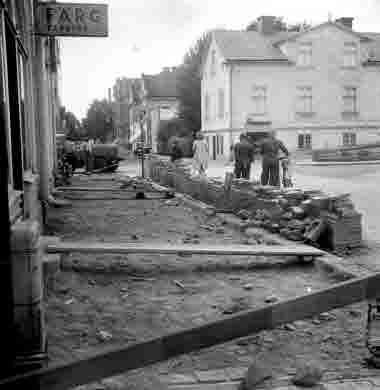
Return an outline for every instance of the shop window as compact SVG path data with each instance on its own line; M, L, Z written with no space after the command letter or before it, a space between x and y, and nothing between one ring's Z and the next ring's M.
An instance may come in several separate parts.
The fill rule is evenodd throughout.
M299 134L298 137L298 148L301 149L311 149L312 147L312 138L311 134L305 133L307 134Z
M343 134L343 146L352 146L357 144L356 133L352 132L346 132L344 133Z
M223 155L224 153L224 136L220 135L217 135L216 138L216 154L219 155Z

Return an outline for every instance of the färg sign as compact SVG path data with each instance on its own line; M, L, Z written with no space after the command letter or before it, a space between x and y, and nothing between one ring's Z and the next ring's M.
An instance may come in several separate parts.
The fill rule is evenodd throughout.
M53 36L68 36L103 37L108 36L108 6L104 4L59 3L38 3L37 8L37 20L35 33L38 35Z

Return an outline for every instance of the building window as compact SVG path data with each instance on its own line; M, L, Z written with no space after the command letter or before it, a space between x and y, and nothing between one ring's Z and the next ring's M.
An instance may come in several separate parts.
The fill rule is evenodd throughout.
M218 92L218 117L219 119L223 119L224 118L225 104L224 91L223 89L219 89Z
M224 153L224 139L223 135L217 135L216 138L216 155L223 155Z
M205 97L205 121L208 121L210 118L210 98L208 94L206 94Z
M298 137L298 148L301 149L311 149L312 145L312 138L311 134L307 133L308 134L299 134Z
M348 68L357 66L358 51L357 44L355 43L345 43L344 45L343 58L343 67L348 67Z
M357 88L355 87L344 87L343 98L343 113L347 113L354 114L358 112L357 101Z
M267 88L264 86L254 86L253 89L252 99L253 101L253 114L259 115L263 115L266 114L267 108Z
M352 132L346 132L344 133L343 134L343 146L351 146L356 145L356 133Z
M211 72L211 76L214 76L216 72L216 53L214 49L211 54L211 69L210 74Z
M312 65L312 46L311 42L305 42L300 44L298 52L297 63L298 66L307 67Z
M304 87L298 87L297 90L297 113L304 114L310 114L313 112L312 109L312 87L306 86Z

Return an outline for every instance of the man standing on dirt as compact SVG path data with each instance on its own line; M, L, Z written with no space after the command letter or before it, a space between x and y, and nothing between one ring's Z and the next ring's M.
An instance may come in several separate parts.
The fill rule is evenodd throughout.
M89 173L91 173L93 169L93 164L94 160L93 151L94 142L92 138L90 138L86 144L86 171Z
M254 149L253 147L244 134L240 134L240 141L236 143L234 147L235 169L235 174L236 178L243 178L249 181L250 177L250 173L251 165L254 160Z
M279 154L281 150L286 156L289 156L289 152L282 142L275 137L275 133L273 131L269 133L267 138L261 143L262 165L261 184L263 185L280 186L279 171Z
M178 140L174 139L172 142L171 155L171 162L174 162L182 158L183 156L182 149L180 148Z

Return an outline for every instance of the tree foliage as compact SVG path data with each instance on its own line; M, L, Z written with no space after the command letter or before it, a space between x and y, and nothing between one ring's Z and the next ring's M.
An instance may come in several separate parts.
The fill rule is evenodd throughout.
M61 106L60 109L60 117L62 129L65 134L68 138L76 138L81 136L83 132L80 122L72 112L66 110L65 106Z
M160 154L166 154L170 153L172 141L175 139L177 140L182 151L186 157L191 157L192 142L193 138L189 134L187 127L182 119L174 118L176 119L164 120L160 121L160 124L157 136L158 149Z
M200 69L204 51L208 44L210 37L210 33L206 33L197 40L194 46L189 49L184 58L183 63L179 68L178 79L179 109L179 117L183 120L189 135L197 131L201 128L201 74Z
M103 141L105 141L108 135L113 132L113 115L112 104L105 99L101 100L94 100L91 104L87 111L86 117L83 120L83 126L85 129L87 137L95 138L99 138Z
M297 32L311 28L312 26L305 21L304 22L300 22L293 24L288 24L284 21L283 17L275 17L274 22L274 30L277 31L282 31ZM258 23L259 25L258 19L256 19L249 24L246 29L250 31L258 31Z

